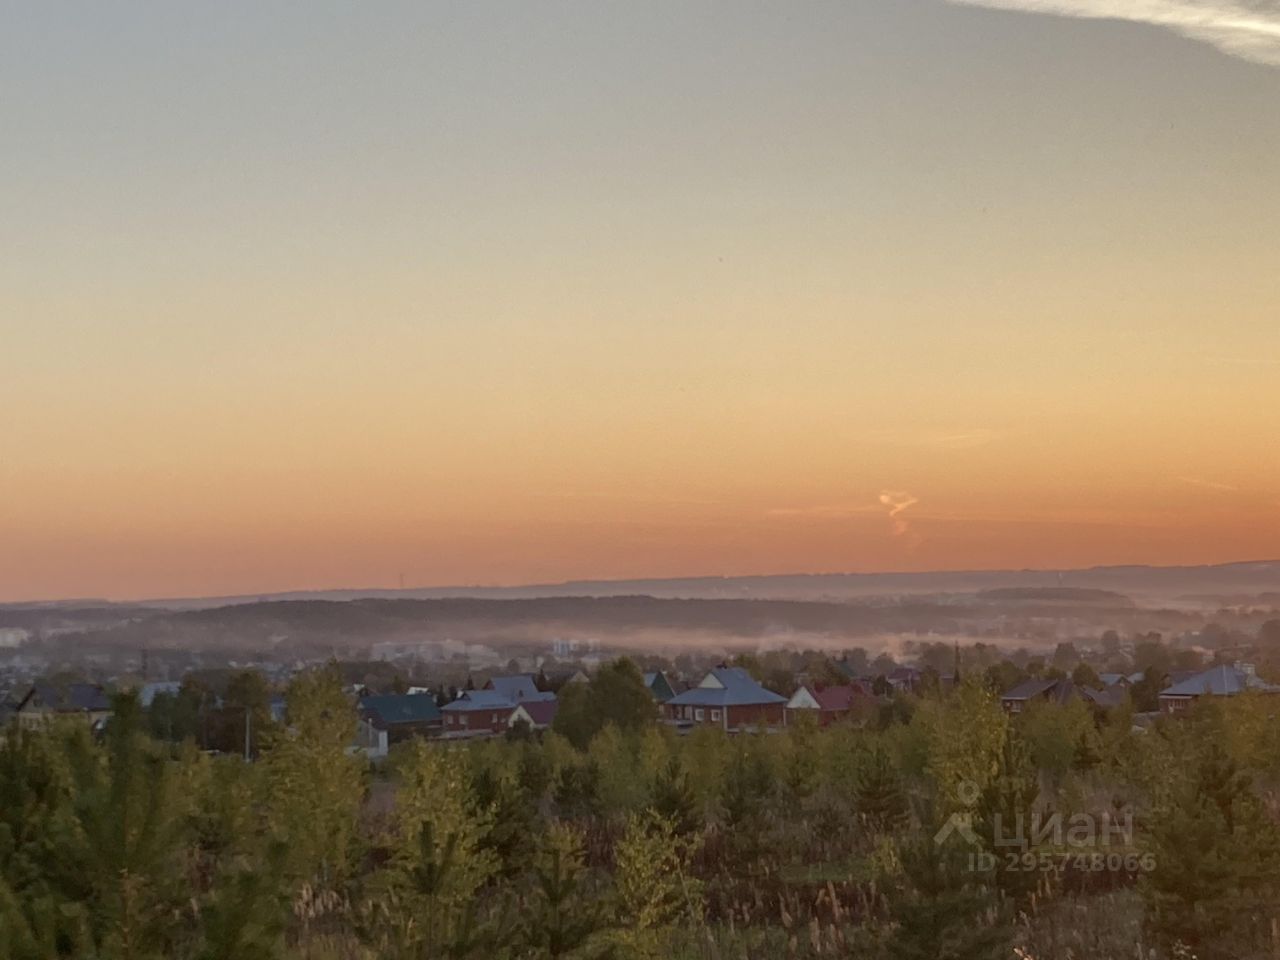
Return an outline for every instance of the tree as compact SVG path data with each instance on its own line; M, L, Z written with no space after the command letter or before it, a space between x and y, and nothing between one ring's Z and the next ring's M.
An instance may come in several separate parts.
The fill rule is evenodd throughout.
M561 816L570 819L582 819L597 816L602 808L600 793L600 772L598 764L590 758L565 764L560 770L554 785L553 798Z
M679 757L673 754L656 778L652 790L652 807L658 815L671 824L677 835L684 836L698 831L703 825L703 820L696 797L691 789L688 775Z
M61 885L71 900L80 900L87 908L90 936L99 956L121 960L158 960L171 954L176 913L183 896L181 823L173 790L174 782L167 760L143 732L144 719L136 697L128 693L114 698L104 757L100 758L85 740L72 741L71 761L75 788L74 812L77 830L62 835L53 855L65 871Z
M330 885L343 879L354 865L357 819L364 791L361 760L347 752L356 732L355 710L343 691L341 675L333 664L325 668L298 675L287 694L289 729L277 735L263 759L267 813L274 837L286 843L290 854L290 872L299 884Z
M465 955L479 951L499 933L478 924L475 912L476 893L499 871L498 858L485 844L493 824L491 808L475 803L461 754L437 749L416 737L397 759L393 771L398 781L394 819L382 843L389 864L370 884L370 895L366 904L380 951L402 956Z
M1071 670L1080 660L1079 652L1072 642L1066 641L1057 643L1052 662L1054 667L1064 672Z
M1097 689L1102 687L1102 681L1095 669L1089 664L1082 661L1076 666L1071 675L1072 682L1078 686L1087 687Z
M580 749L584 749L605 727L611 725L623 732L638 731L652 724L656 713L656 706L639 670L630 659L621 658L602 667L587 684L568 684L562 689L553 728Z
M987 668L985 676L987 688L996 694L1001 694L1027 679L1027 674L1010 660L1006 659Z
M1264 622L1259 629L1257 640L1259 645L1273 649L1280 648L1280 619L1271 619Z
M1210 743L1152 820L1149 851L1153 868L1142 876L1147 925L1155 939L1172 949L1179 943L1204 960L1223 960L1252 955L1253 951L1270 942L1274 924L1280 921L1280 830L1265 812L1247 777L1216 743Z
M860 766L856 776L855 809L873 830L880 832L895 832L906 824L909 814L908 803L900 774L889 753L882 745L877 743Z
M941 822L928 818L933 827L922 834L902 839L897 848L902 871L899 881L888 893L889 914L895 925L886 949L891 960L1002 960L1010 956L1012 930L993 890L984 881L984 876L972 867L973 851L956 832L939 841Z
M996 776L979 795L973 820L974 831L981 838L989 853L994 855L994 884L1001 892L1017 901L1026 899L1035 889L1040 876L1037 872L1019 868L1021 864L1009 862L1008 856L1011 852L1024 853L1028 851L1030 838L1027 834L1038 793L1038 776L1027 745L1016 729L1008 728L1006 733ZM1015 851L1011 851L1010 840L1020 844Z
M533 951L534 956L551 960L581 956L602 956L605 949L599 936L609 925L609 919L598 894L588 888L581 835L574 827L556 823L549 829L535 859L532 875L532 889L521 926L523 945Z
M703 913L701 887L689 873L689 863L695 848L694 843L679 836L672 822L653 811L628 817L627 829L615 848L618 921L624 930L623 942L639 957L657 957L660 953L656 932L682 916L699 923Z

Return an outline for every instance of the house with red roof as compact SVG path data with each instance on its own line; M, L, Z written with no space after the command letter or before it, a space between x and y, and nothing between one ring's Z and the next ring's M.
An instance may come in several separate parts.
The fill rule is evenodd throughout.
M797 689L785 706L785 718L788 726L803 716L814 717L820 726L828 726L874 704L876 699L867 686L858 682L835 686L803 685Z

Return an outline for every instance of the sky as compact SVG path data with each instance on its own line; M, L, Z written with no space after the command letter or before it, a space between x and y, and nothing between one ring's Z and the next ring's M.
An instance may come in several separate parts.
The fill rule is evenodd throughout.
M0 3L0 600L218 595L307 588L493 584L645 576L1204 563L1280 556L1280 0L935 0L562 2L62 3Z

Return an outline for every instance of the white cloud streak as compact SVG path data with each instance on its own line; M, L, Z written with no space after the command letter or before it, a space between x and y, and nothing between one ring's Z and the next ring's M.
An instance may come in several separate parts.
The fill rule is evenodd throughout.
M893 521L893 531L895 536L902 537L910 534L910 523L901 515L909 508L919 502L918 498L905 491L884 490L879 494L879 502L889 510L889 516Z
M1259 63L1280 66L1280 0L947 0L954 4L1089 19L1115 19L1159 26L1193 39L1208 43L1231 55Z

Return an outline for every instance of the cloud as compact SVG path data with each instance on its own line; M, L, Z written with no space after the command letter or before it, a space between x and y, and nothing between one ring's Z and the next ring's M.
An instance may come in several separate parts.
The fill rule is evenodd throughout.
M889 516L893 521L893 531L895 536L903 537L911 534L910 523L901 515L908 509L919 502L918 498L905 491L883 490L879 496L879 502L889 509Z
M945 449L968 449L984 446L994 441L999 436L996 431L983 428L979 428L947 434L936 435L929 438L929 445Z
M1114 19L1160 26L1190 38L1209 43L1228 54L1263 64L1280 65L1280 0L948 0L954 4L1090 19Z

